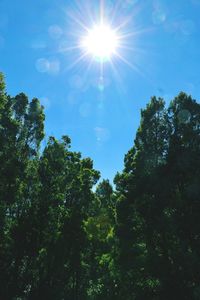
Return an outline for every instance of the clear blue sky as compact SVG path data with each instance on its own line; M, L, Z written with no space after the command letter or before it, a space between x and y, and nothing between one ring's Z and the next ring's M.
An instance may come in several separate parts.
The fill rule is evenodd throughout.
M54 135L58 138L65 134L69 135L72 140L72 150L82 151L83 156L90 156L94 161L95 168L101 171L102 177L112 179L116 172L122 170L124 155L133 144L134 137L140 121L140 109L144 107L152 95L164 97L167 102L181 91L192 94L195 99L200 100L200 0L124 0L120 1L104 0L104 12L108 23L113 19L112 27L116 27L123 23L120 33L128 36L123 41L129 49L120 49L120 54L128 64L113 56L113 66L109 61L104 64L104 79L100 77L100 63L94 60L90 67L91 57L86 57L75 64L82 54L81 49L73 48L84 31L81 24L90 27L92 22L98 22L99 8L99 1L91 0L74 1L70 0L0 0L0 69L6 75L7 91L13 96L20 92L24 92L31 98L35 97L39 98L45 107L46 118L45 125L47 135Z

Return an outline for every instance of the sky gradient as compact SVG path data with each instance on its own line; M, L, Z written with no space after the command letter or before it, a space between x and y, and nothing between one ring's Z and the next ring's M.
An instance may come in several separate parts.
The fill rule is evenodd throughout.
M104 17L113 28L120 26L119 32L123 37L123 48L119 49L120 57L113 57L112 61L105 62L103 68L103 75L98 61L88 56L82 58L82 50L76 47L84 33L83 25L89 28L99 21L100 1L32 0L0 0L0 70L5 74L7 86L7 92L13 96L20 92L26 93L29 98L37 97L45 107L46 120L45 129L47 136L54 135L59 139L62 135L69 135L72 141L72 149L92 158L94 162L94 167L100 171L103 178L113 179L114 175L123 168L124 155L133 144L135 133L140 123L140 110L145 107L151 96L156 95L164 98L167 103L182 90L190 94L196 99L200 101L200 0L142 0L104 1Z

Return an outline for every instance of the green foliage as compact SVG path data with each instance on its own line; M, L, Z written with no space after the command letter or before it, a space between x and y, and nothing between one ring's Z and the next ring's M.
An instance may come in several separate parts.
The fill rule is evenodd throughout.
M199 299L200 291L199 283L200 267L200 145L200 105L188 95L181 93L166 107L163 99L152 97L146 108L141 111L141 121L133 146L124 157L124 170L115 177L115 191L108 180L102 180L97 186L94 193L93 187L98 182L100 175L93 167L91 158L82 158L81 153L70 151L71 139L64 135L60 141L50 136L44 149L40 152L40 146L44 136L44 117L43 109L38 99L28 100L27 96L22 93L12 98L6 94L3 74L0 73L0 299L9 300L13 299L84 300L118 299L135 300Z
M199 266L199 236L197 232L200 224L196 217L200 215L199 196L199 175L200 171L199 148L199 129L200 105L189 96L181 92L171 103L167 111L164 107L164 102L160 99L152 98L150 103L145 110L141 112L142 117L141 124L136 135L134 147L125 157L125 170L115 178L118 199L116 232L119 240L119 253L118 262L121 269L121 279L125 278L128 273L130 277L123 291L123 295L128 299L170 299L196 299L198 287Z
M2 95L4 93L5 89L4 75L0 72L0 95Z

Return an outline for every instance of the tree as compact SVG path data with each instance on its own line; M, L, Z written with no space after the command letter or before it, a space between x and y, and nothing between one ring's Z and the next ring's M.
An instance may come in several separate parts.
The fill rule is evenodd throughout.
M116 278L114 261L115 243L114 231L115 221L115 200L113 196L113 189L108 180L103 180L96 188L95 196L90 205L88 218L84 222L84 229L87 235L88 244L85 259L87 270L88 281L87 290L87 299L109 299L116 296Z
M199 244L197 215L199 215L199 203L198 199L199 191L199 129L200 105L189 96L181 92L171 104L167 112L164 108L164 103L159 99L153 98L145 111L142 111L142 118L141 125L137 133L134 146L125 157L125 167L123 173L117 175L115 179L118 194L117 223L116 230L119 241L119 263L121 270L121 278L127 274L129 276L123 295L127 290L132 292L130 298L141 299L145 297L149 299L176 299L180 297L184 299L198 299L199 289L197 281L199 269L198 259L199 255Z
M21 293L25 288L25 284L26 271L28 267L28 258L27 245L26 241L28 237L26 227L28 221L27 218L33 202L32 196L35 194L34 189L37 190L37 182L36 178L37 166L36 168L39 152L39 145L44 136L43 129L44 114L38 100L34 99L29 104L27 98L24 94L20 94L13 98L9 97L5 92L2 76L1 77L1 93L0 122L1 126L0 131L0 198L2 230L1 235L1 253L0 257L1 263L1 280L2 284L0 289L0 293L3 299L9 299ZM33 111L33 106L37 103L38 110ZM32 186L34 181L35 187Z

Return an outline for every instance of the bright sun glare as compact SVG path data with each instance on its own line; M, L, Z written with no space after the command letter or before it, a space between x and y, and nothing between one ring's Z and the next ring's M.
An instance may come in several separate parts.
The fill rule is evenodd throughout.
M89 30L87 34L83 39L81 43L82 46L85 50L87 54L90 54L96 58L102 61L112 58L110 57L115 54L118 46L118 37L115 31L107 25L101 24L98 26L96 25L93 29Z
M100 72L100 77L103 78L105 70L104 65L108 63L116 77L116 78L120 78L116 65L117 61L120 61L126 64L134 70L140 73L141 72L136 63L133 64L128 58L132 59L133 55L130 56L130 51L134 51L138 55L140 49L136 47L136 36L143 32L145 30L134 27L135 19L133 18L137 11L136 9L135 11L129 15L123 15L123 11L121 12L120 5L124 0L116 1L116 5L114 5L110 11L106 0L98 0L100 6L94 5L94 11L88 3L90 2L84 0L77 6L77 10L71 11L67 11L67 15L72 22L73 27L70 33L74 40L71 45L67 42L62 51L69 51L74 54L74 60L69 67L70 69L81 62L86 62L86 74L96 62Z

